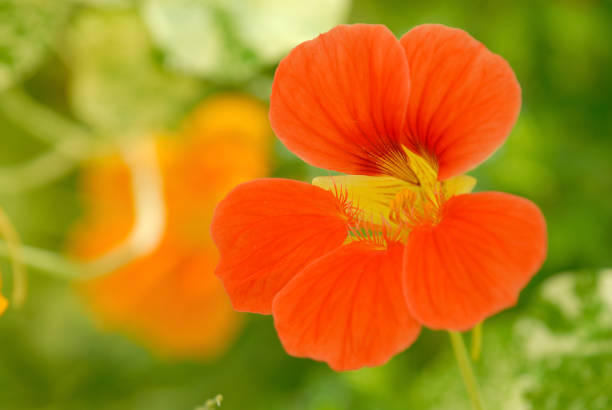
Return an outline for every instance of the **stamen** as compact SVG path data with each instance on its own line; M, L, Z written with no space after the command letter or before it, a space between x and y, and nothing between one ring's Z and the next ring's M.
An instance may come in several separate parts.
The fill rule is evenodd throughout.
M360 220L356 225L350 228L349 238L347 238L349 242L358 241L363 242L367 242L383 249L387 247L388 243L398 241L401 232L396 228L398 227L390 225L386 220L381 224L366 220Z
M333 185L330 190L334 196L338 199L339 203L340 211L347 219L348 224L351 226L356 224L359 220L363 212L355 202L350 196L348 188L338 183L332 178Z
M463 175L441 183L437 178L437 163L425 155L418 155L402 146L400 150L392 150L379 164L385 176L348 175L331 177L318 177L313 180L313 184L332 192L339 200L341 211L346 217L349 228L348 242L357 241L366 241L384 248L391 241L404 241L415 226L422 224L438 224L441 219L440 211L444 202L454 195L468 191L473 187L474 179Z
M347 223L349 226L349 234L347 238L346 243L357 241L367 242L381 248L386 248L388 243L392 241L397 241L399 233L397 226L391 224L384 215L376 215L370 212L367 212L359 206L359 198L353 198L348 187L338 182L332 176L332 184L327 189L338 199L341 213L347 218Z
M406 236L414 226L425 223L436 224L440 222L441 218L440 212L443 202L443 192L440 184L438 183L431 186L423 186L417 189L411 190L405 190L397 194L391 204L390 220L397 225Z

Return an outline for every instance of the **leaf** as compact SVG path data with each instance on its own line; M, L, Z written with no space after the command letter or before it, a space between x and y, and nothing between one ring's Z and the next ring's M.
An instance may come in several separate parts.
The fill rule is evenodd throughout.
M321 33L329 30L337 25L346 21L349 12L350 0L229 0L227 4L227 9L237 31L238 37L260 57L265 63L274 63L278 61L294 47L300 43L314 38Z
M489 320L484 325L483 357L474 365L486 405L491 408L506 410L563 410L578 409L601 410L612 408L612 398L607 392L606 386L612 385L612 269L597 271L585 271L557 274L544 281L535 295L516 319L500 317ZM454 361L449 351L422 373L412 386L409 395L413 400L409 402L419 408L469 410L469 405Z
M156 44L164 52L164 63L171 69L189 74L221 81L238 81L247 78L257 71L258 63L255 58L233 35L234 29L219 1L211 0L147 0L142 7L143 18Z
M344 21L348 14L350 0L315 0L308 2L293 0L147 0L142 9L143 17L155 42L165 54L165 63L172 69L220 81L242 81L255 75L264 66L276 63L297 44L310 39Z

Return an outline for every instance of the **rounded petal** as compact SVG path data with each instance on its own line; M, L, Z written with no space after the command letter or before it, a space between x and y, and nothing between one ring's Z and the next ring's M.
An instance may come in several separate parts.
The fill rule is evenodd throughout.
M280 63L275 75L271 98L270 117L272 127L286 147L311 165L351 174L374 175L384 173L385 159L404 155L399 143L409 96L409 72L402 47L392 33L384 26L358 24L350 26L343 25L298 46Z
M421 327L410 315L400 286L401 278L402 246L392 242L386 250L367 242L353 242L340 248L311 264L287 284L274 300L273 310L275 325L282 343L288 353L300 357L307 357L327 362L333 370L347 370L380 365L386 362L394 355L410 346L418 336Z
M221 254L221 258L216 274L223 282L236 310L267 314L271 312L273 298L288 281L312 261L340 246L347 238L348 226L344 206L332 193L306 183L281 179L262 179L239 185L217 206L211 227L212 236Z
M404 35L401 40L410 66L411 90L405 128L405 145L417 153L423 153L437 162L439 169L438 179L444 180L467 171L483 161L502 145L517 119L521 103L521 93L520 86L509 64L501 57L491 52L487 48L464 31L440 25L427 24L416 27Z
M451 198L443 207L441 221L436 225L424 225L416 227L410 234L405 248L404 259L404 291L410 311L422 324L434 329L467 330L487 317L515 304L519 293L540 267L545 259L547 246L546 221L537 206L523 198L499 192L487 192L461 195Z

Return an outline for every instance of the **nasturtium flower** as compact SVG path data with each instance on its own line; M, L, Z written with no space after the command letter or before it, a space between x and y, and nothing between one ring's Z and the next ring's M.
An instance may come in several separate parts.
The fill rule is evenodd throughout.
M272 140L265 106L246 96L230 95L214 97L206 101L190 115L177 137L156 137L154 154L162 179L165 222L160 239L151 250L126 261L112 271L79 285L84 300L106 328L124 332L163 356L182 358L206 358L220 353L227 347L241 326L241 315L233 310L221 284L213 273L219 257L208 231L216 203L236 184L254 178L265 176L269 171L269 151ZM133 180L128 166L121 156L115 155L93 161L84 171L84 196L88 206L86 214L75 230L71 243L71 253L81 260L94 264L121 246L132 233L137 220Z
M463 174L487 158L504 142L520 113L521 89L509 64L462 30L436 25L420 25L398 40L384 25L342 25L294 48L276 70L271 98L270 119L275 133L290 150L311 165L350 174L315 178L313 184L283 179L261 179L239 185L217 206L211 230L222 257L216 271L237 310L273 315L279 338L289 354L327 362L333 369L344 370L379 365L414 342L422 325L435 329L465 331L490 316L515 304L519 293L545 260L547 238L545 221L538 207L526 199L499 192L470 193L476 180Z

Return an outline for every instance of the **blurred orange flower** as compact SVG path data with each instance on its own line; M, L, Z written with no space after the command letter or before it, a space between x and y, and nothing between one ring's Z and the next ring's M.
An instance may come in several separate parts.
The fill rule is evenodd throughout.
M0 315L2 315L8 306L8 302L6 298L0 293ZM2 279L0 275L0 291L2 287Z
M208 357L222 352L240 327L241 316L233 310L220 282L213 274L219 257L208 232L215 204L236 184L268 173L271 132L268 124L266 107L246 96L228 95L209 99L195 110L186 121L177 137L158 137L153 141L142 141L120 155L98 159L89 164L84 172L83 187L87 208L86 216L77 226L71 238L70 251L75 256L108 273L78 286L87 302L106 327L123 331L162 355L174 357ZM155 204L155 174L157 174L160 206Z

